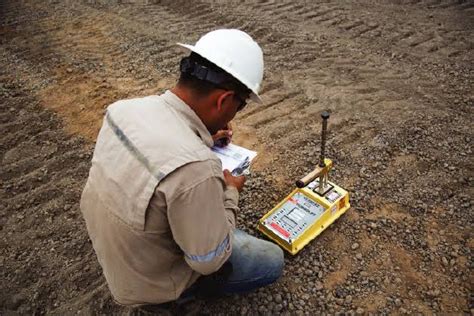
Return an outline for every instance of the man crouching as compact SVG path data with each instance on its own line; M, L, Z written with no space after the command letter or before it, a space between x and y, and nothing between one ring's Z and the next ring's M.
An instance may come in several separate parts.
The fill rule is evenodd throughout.
M235 219L238 212L238 200L245 181L245 176L234 177L227 169L223 173L221 163L210 149L219 137L230 137L225 130L238 111L243 109L248 99L260 101L258 93L263 76L263 55L260 47L249 35L239 30L225 29L206 33L194 46L179 44L191 50L191 55L182 59L180 79L175 87L161 95L119 101L109 106L97 140L89 176L81 198L81 207L93 245L113 297L118 304L129 305L159 304L191 296L247 292L278 280L283 268L283 251L274 244L251 236L235 228Z

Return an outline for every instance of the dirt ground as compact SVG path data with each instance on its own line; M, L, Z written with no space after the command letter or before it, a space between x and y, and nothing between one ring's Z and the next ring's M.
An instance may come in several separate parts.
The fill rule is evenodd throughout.
M260 152L240 202L239 228L261 237L255 228L257 220L293 189L294 181L313 168L319 156L320 111L331 111L327 155L335 161L332 180L350 191L352 208L295 257L287 255L284 274L280 282L254 293L201 302L201 314L370 314L473 314L473 198L474 2L437 0L283 1L248 0L236 1L107 1L1 0L0 5L0 117L1 138L0 203L0 298L1 314L132 314L136 311L114 305L91 246L79 208L79 198L88 173L94 142L106 106L115 100L160 93L175 83L178 60L184 55L175 42L194 43L203 33L216 28L238 28L249 32L264 49L266 67L262 95L265 105L250 104L234 121L236 143Z

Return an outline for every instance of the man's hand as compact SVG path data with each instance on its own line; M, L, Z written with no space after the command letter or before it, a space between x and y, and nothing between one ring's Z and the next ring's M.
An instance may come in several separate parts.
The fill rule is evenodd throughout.
M220 147L224 147L230 144L232 138L233 132L230 123L224 129L220 130L212 136L214 143L214 145Z
M244 184L246 180L246 177L242 175L236 177L232 175L230 171L226 169L223 173L224 173L224 178L227 186L232 186L236 188L239 192L239 193L243 190Z

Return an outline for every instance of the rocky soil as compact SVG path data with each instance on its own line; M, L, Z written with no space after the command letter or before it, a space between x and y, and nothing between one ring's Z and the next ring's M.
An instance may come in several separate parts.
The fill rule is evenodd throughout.
M352 208L296 256L286 255L284 276L279 282L251 294L200 302L201 314L272 314L303 315L328 314L473 314L473 190L474 2L457 0L355 1L217 1L213 0L193 1L75 1L5 0L0 2L0 162L0 285L0 314L135 314L140 312L114 305L91 245L77 204L87 176L94 142L106 106L118 99L161 93L176 81L177 64L183 53L174 43L196 41L204 32L221 27L245 29L260 43L265 53L266 70L263 92L264 106L250 105L234 120L235 142L260 152L240 202L239 228L261 237L255 228L257 220L293 189L294 180L311 170L319 157L320 111L331 111L327 155L335 161L332 180L350 191Z

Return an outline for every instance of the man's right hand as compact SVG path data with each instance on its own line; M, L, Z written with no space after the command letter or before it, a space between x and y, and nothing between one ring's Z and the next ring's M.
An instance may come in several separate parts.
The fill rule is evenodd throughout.
M226 169L223 173L224 173L224 178L227 186L232 186L236 188L239 192L240 193L243 189L246 178L244 175L238 176L236 177L232 175L230 171Z

